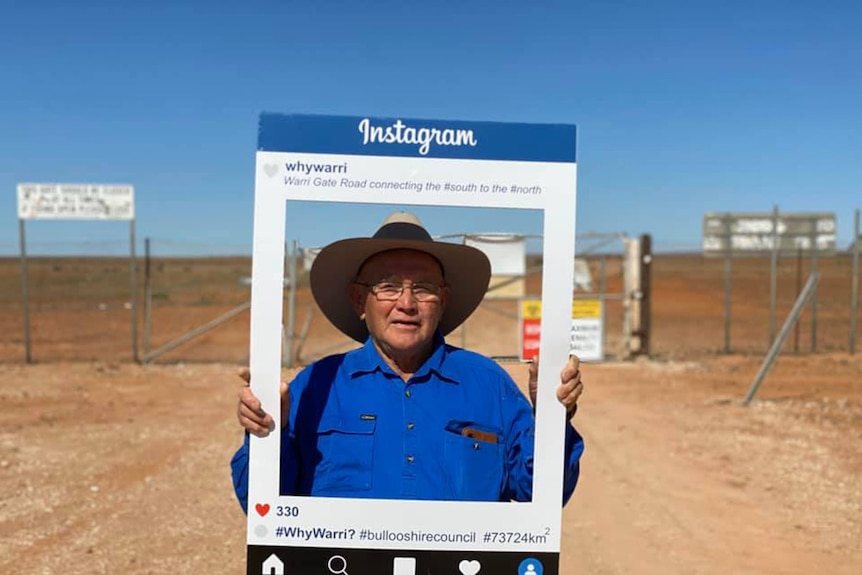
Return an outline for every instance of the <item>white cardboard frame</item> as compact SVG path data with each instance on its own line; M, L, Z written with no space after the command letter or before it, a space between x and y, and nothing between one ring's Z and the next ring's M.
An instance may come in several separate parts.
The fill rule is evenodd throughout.
M535 551L560 552L565 411L555 397L560 369L568 358L571 323L576 197L576 162L499 161L258 151L256 158L250 368L254 375L252 387L266 411L279 421L279 385L281 371L285 223L290 224L289 200L430 206L489 207L542 210L544 243L543 308L561 313L543 313L541 351L542 363L538 392L533 501L528 503L422 501L288 496L279 495L278 469L281 437L276 431L265 438L250 437L248 544L296 547L314 547L494 551ZM367 180L367 187L360 189L324 185L313 178L309 185L286 185L285 163L295 161L349 165L349 175L325 175L320 180ZM474 542L467 543L375 541L372 546L356 537L361 529L433 533L476 533ZM371 181L408 181L422 183L422 192L371 189ZM275 535L281 525L309 531L322 527L330 537ZM486 192L456 192L443 189L446 183L472 182L490 189ZM492 185L541 187L541 193L491 193ZM485 532L509 532L536 536L489 542L483 541ZM299 517L277 516L276 509L298 508ZM269 506L270 511L263 515L256 510L257 505ZM368 222L369 236L381 222ZM427 182L440 183L440 190L428 189Z

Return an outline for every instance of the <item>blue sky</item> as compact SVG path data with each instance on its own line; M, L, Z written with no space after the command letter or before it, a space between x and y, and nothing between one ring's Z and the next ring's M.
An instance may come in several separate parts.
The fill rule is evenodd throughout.
M135 185L138 238L151 237L157 255L250 253L257 116L261 111L578 124L579 134L578 232L652 233L656 250L699 250L703 213L714 211L819 211L836 213L841 248L851 242L854 209L862 207L862 6L856 1L728 1L600 0L559 2L453 1L301 2L263 0L252 2L0 1L0 255L16 255L19 249L15 189L18 182L121 182ZM121 223L27 222L29 252L127 254L127 227ZM434 233L515 230L516 223L439 217L426 222ZM326 228L332 219L322 217L303 225Z

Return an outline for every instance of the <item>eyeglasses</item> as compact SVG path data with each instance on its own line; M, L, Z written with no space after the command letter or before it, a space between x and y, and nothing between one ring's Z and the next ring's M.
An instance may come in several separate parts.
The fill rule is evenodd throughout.
M372 284L359 281L354 282L368 288L375 297L380 301L395 301L400 298L405 289L409 288L414 298L419 302L432 302L439 301L444 286L426 282L410 283L408 284L389 281L383 281Z

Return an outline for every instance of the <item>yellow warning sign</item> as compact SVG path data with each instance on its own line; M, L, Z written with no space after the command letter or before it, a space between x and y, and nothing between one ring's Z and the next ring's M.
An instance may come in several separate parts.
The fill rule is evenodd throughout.
M524 319L541 319L541 300L524 300L522 303L522 310L521 317Z
M572 306L572 318L601 318L602 312L601 300L597 299L574 299ZM523 300L522 303L521 315L522 319L541 319L542 304L540 300Z
M601 300L595 299L574 299L572 307L572 318L597 318L601 317Z

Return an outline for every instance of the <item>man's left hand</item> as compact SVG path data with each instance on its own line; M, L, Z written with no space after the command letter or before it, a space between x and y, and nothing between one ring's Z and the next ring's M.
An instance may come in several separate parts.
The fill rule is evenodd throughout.
M583 384L581 380L581 374L579 369L580 361L577 356L571 355L561 372L561 382L556 391L556 397L566 409L567 419L570 419L576 412L579 398L583 391ZM536 403L538 380L538 356L531 363L529 369L529 386L530 400L535 408Z

